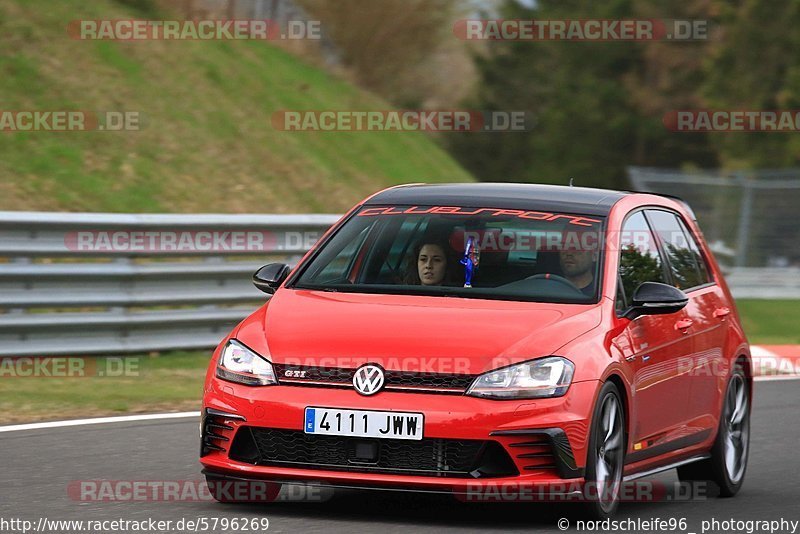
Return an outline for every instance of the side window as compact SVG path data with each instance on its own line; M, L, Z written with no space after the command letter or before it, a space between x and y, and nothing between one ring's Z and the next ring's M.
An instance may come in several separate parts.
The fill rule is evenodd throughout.
M413 244L412 240L425 231L428 223L428 219L419 217L408 217L403 221L394 238L385 258L381 265L377 283L397 283L397 279L401 278L404 264L410 249Z
M676 214L660 210L647 210L647 214L664 249L675 284L679 289L686 290L708 283L709 279L706 267L696 243Z
M654 237L642 212L640 211L629 217L624 223L620 237L620 274L621 286L618 290L617 307L621 304L623 309L629 305L634 291L644 282L665 282L663 263Z
M621 277L618 276L618 283L615 301L615 309L619 311L624 311L627 307L627 299L624 290Z
M694 237L685 224L684 221L678 218L681 227L686 237L688 245L695 259L699 271L698 275L702 285L712 281L708 267L697 243Z
M361 231L358 235L336 254L335 258L328 263L322 271L314 275L314 281L317 283L328 283L346 278L349 272L356 254L361 247L369 231L373 227L369 226Z
M402 267L402 263L410 246L412 245L411 240L412 238L425 230L428 220L415 217L410 217L403 221L402 225L393 242L385 263L395 271L399 271Z

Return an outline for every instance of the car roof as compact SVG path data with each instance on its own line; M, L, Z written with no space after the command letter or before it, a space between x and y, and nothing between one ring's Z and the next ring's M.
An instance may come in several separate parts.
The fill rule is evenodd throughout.
M629 193L612 190L566 186L512 183L455 183L451 184L416 184L391 188L375 194L366 201L364 205L435 205L519 209L570 213L592 215L608 215L613 205Z

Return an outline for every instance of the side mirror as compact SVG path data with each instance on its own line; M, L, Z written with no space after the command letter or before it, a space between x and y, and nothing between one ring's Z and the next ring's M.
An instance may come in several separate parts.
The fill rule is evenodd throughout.
M624 316L629 319L634 319L639 316L644 315L652 315L669 314L677 312L684 308L688 302L688 296L681 290L669 285L655 282L644 282L636 289L632 298L632 305L627 311Z
M280 263L273 263L261 267L253 276L253 282L256 288L267 294L273 294L288 277L290 270L288 265Z

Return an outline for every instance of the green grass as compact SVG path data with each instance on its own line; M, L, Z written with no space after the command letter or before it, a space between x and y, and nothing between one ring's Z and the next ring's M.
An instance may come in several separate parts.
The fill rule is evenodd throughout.
M129 371L126 375L75 377L11 377L8 369L0 379L3 393L0 399L0 423L7 423L40 420L52 420L90 416L113 415L160 411L198 411L201 403L203 382L211 351L206 353L184 352L165 353L159 356L133 356L128 358ZM110 369L120 369L115 363Z
M770 300L738 299L736 303L743 322L744 329L751 344L800 344L800 300Z
M68 37L67 22L78 19L127 19L153 15L154 2L138 0L67 0L45 3L26 0L0 0L0 90L2 110L44 110L139 111L145 126L138 132L0 132L0 209L132 212L341 212L374 190L405 182L472 181L471 177L429 137L419 132L280 132L270 122L275 111L289 109L326 110L391 109L385 101L270 43L239 41L223 42L154 41L142 42L78 41Z

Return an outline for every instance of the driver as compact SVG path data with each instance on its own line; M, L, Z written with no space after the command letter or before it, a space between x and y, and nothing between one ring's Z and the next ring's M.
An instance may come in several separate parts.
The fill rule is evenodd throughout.
M572 248L566 248L559 251L559 262L564 277L583 293L588 296L594 296L596 287L596 280L594 274L595 269L594 267L597 260L597 252L588 250L580 250Z

